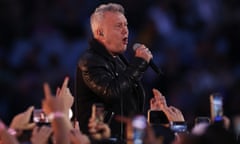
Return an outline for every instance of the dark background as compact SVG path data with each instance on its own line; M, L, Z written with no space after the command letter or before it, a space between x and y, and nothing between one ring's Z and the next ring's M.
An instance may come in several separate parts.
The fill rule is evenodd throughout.
M42 86L43 82L49 82L53 91L61 85L65 76L70 76L70 89L74 95L74 75L78 58L82 51L87 48L87 43L91 35L90 31L89 18L95 7L102 3L115 2L122 4L124 6L129 25L129 47L126 55L130 60L132 53L132 45L137 42L142 43L151 49L154 56L153 60L162 70L164 74L158 77L151 68L148 69L143 78L144 85L148 95L148 99L152 97L152 88L158 88L165 95L169 105L173 105L181 109L187 121L191 124L196 116L209 116L210 112L209 107L209 94L216 92L220 92L224 98L224 113L230 118L240 112L240 80L239 50L240 34L240 0L140 0L112 0L114 1L88 0L0 0L0 89L0 117L5 123L9 124L14 115L27 109L30 105L34 105L37 109L41 107L41 100L44 98Z

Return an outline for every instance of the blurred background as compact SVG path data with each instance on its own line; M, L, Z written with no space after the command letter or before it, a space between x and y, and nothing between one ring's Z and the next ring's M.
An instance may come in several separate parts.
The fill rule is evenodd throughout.
M8 124L15 114L23 111L32 104L37 108L41 108L41 100L44 98L42 86L43 82L49 82L54 93L57 87L61 85L65 76L70 76L70 89L74 95L74 80L77 61L83 50L87 48L88 42L91 37L89 19L90 15L98 5L103 3L114 2L122 4L125 10L129 25L129 43L126 55L130 60L133 53L132 46L136 42L145 44L152 52L154 57L153 61L160 67L164 74L158 77L150 67L143 76L143 82L148 95L148 99L152 97L152 88L158 88L166 98L169 105L173 105L181 109L188 123L193 123L194 118L198 116L210 116L209 94L216 92L220 92L224 98L224 113L230 118L235 115L240 113L240 48L240 0L140 0L114 0L110 1L104 0L0 0L0 90L0 117L4 122Z

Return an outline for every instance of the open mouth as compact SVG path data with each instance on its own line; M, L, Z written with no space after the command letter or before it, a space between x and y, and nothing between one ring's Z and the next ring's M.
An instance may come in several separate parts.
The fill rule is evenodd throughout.
M126 37L123 38L123 43L126 45L128 42L128 38Z

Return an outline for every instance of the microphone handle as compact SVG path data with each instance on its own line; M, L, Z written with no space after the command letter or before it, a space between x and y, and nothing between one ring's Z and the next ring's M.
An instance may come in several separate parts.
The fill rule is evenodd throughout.
M151 59L149 63L150 67L159 75L164 73L154 64L154 63L152 59Z

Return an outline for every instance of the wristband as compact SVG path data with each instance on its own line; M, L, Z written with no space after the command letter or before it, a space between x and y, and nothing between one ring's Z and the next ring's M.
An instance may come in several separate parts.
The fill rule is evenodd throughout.
M65 114L62 112L54 112L52 113L51 113L47 116L50 121L52 121L52 120L57 118L61 118L65 117Z
M14 135L13 136L17 134L17 131L16 130L12 128L8 128L7 131L10 135Z

